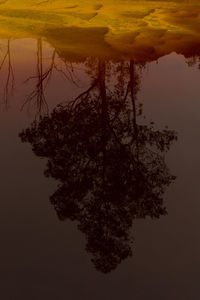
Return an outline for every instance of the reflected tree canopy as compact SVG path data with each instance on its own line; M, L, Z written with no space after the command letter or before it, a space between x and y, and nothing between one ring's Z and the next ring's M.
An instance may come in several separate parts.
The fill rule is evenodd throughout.
M90 67L92 80L90 87L72 101L57 106L50 115L40 116L39 120L35 120L29 128L20 133L21 141L31 143L34 154L48 159L44 176L55 178L58 182L58 188L50 199L58 215L61 220L69 219L78 221L78 227L86 236L86 249L92 256L92 261L97 269L105 273L109 272L117 267L121 261L132 255L132 239L131 230L134 219L147 217L158 218L167 213L163 200L164 191L174 179L167 168L164 155L176 137L175 132L167 129L160 131L155 129L154 124L144 124L144 120L139 122L142 112L142 107L136 99L140 79L134 61L113 63L100 59L93 60L87 65ZM112 77L112 85L107 84Z

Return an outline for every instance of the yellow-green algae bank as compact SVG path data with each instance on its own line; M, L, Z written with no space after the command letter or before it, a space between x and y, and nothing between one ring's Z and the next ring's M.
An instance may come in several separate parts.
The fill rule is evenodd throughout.
M92 1L36 0L2 0L0 3L0 38L43 38L57 50L60 54L73 60L80 60L89 55L102 56L112 58L131 58L138 62L151 61L169 53L174 52L182 54L188 57L200 54L200 4L196 1L135 1L126 0Z

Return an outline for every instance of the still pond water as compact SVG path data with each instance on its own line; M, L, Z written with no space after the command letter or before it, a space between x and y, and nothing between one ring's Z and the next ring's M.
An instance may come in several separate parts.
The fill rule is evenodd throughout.
M157 49L153 52L144 47L143 55L136 51L132 56L130 48L127 52L116 53L101 40L94 43L94 33L86 31L86 51L82 54L74 49L85 47L69 39L73 47L66 46L63 39L54 46L48 39L41 37L2 38L1 45L0 93L1 97L0 137L1 193L1 257L1 300L36 299L104 300L133 299L174 299L199 300L200 256L200 228L199 224L200 210L199 176L200 172L200 97L199 42L195 39L186 39L184 48L182 43L164 51ZM78 28L74 39L83 33Z

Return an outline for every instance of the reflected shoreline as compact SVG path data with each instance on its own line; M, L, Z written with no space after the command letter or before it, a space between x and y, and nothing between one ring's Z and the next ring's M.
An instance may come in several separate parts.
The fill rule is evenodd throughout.
M200 28L200 6L198 1L131 1L117 1L101 1L97 3L93 1L85 1L77 3L73 1L73 5L66 6L65 1L54 1L45 3L30 0L29 2L22 0L17 4L17 9L14 9L12 5L13 0L9 0L5 3L1 3L0 14L0 38L5 39L16 39L27 38L42 39L47 42L53 47L61 58L67 57L67 61L76 62L84 61L89 56L105 58L112 60L133 60L137 63L144 63L156 60L163 56L175 52L186 57L196 56L200 56L200 38L199 34Z

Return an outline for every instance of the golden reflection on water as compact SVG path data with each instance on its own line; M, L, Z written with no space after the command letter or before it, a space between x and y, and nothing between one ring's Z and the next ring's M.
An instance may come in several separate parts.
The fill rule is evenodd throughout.
M17 38L28 37L43 38L49 42L60 54L70 60L80 60L87 56L104 56L112 58L131 58L137 61L151 61L174 51L182 54L186 56L198 55L200 51L200 6L197 1L104 1L68 1L66 6L66 1L19 1L9 0L1 3L0 8L0 38Z

